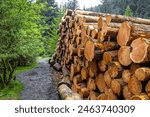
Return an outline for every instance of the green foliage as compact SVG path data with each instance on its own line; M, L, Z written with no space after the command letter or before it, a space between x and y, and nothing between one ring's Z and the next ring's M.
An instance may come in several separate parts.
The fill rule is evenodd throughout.
M37 62L34 62L30 64L25 66L18 66L15 71L15 73L16 75L21 73L26 72L32 69L38 65Z
M9 85L1 90L0 91L0 100L13 100L20 99L20 94L24 87L22 83L20 81L16 80L15 81L11 81Z
M63 17L63 13L64 12L60 11L56 13L59 15L55 18L54 19L53 23L51 24L50 29L51 29L49 35L50 33L50 38L48 42L49 48L49 53L51 57L54 52L56 47L56 44L59 38L58 30L59 28L59 24L61 21L62 15Z
M124 15L127 16L133 16L133 13L129 5L128 5L125 10L125 11Z
M43 26L44 24L46 28L44 30L42 34L43 38L42 36L41 41L42 41L44 46L45 52L43 56L47 56L48 55L49 57L49 52L50 48L48 42L50 38L50 34L48 34L52 31L51 30L50 28L53 23L55 17L57 17L58 6L57 5L55 2L55 0L36 0L36 3L39 4L44 3L45 5L46 3L45 8L46 9L42 10L42 15L44 18L45 23L41 23Z
M20 94L22 91L24 87L22 83L18 80L11 80L9 84L10 85L5 86L4 88L0 90L0 99L6 99L4 100L9 99L20 99ZM26 66L17 66L15 72L16 75L27 71L32 69L37 66L37 62L35 62L31 64Z
M0 16L1 20L0 25L0 57L3 58L16 58L22 55L23 56L37 56L37 53L43 52L44 51L42 47L42 41L41 43L39 39L43 36L40 33L40 32L42 28L40 24L39 26L40 16L40 10L43 6L38 5L30 3L25 0L9 0L5 1L1 1L0 6L0 12L1 12Z
M43 43L41 40L42 36L42 32L45 28L45 26L46 25L42 25L41 21L43 21L43 24L44 24L44 20L41 20L43 17L41 14L41 10L45 8L45 4L38 4L31 2L27 0L3 0L1 1L0 2L0 20L1 18L0 25L0 64L1 68L0 73L0 82L2 87L3 87L9 84L14 78L14 73L16 66L15 62L23 58L28 61L27 62L32 60L37 56L45 52L43 45ZM13 61L11 65L9 61Z

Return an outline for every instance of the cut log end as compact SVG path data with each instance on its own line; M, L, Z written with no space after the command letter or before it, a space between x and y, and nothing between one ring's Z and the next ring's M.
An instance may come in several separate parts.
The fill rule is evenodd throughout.
M100 92L104 92L106 87L106 84L104 80L104 75L103 74L99 74L96 78L96 85Z
M130 50L131 50L130 46L123 46L119 49L118 54L118 58L120 63L125 66L129 66L132 62L132 60L130 58Z
M85 58L89 61L92 61L94 58L94 54L95 46L93 42L91 41L87 41L85 46L84 53Z
M140 81L133 75L128 83L129 91L130 89L131 93L135 94L136 95L141 93L142 89L142 85Z
M150 47L150 43L149 45L145 40L146 39L141 38L137 38L139 39L135 39L132 43L131 45L132 49L132 52L130 53L130 57L134 63L143 63L149 60L149 58L148 58L150 50L148 48Z
M135 75L137 78L137 79L141 81L145 81L150 79L150 68L142 67L144 68L139 68L135 71Z
M149 100L149 98L146 93L142 93L138 95L133 95L131 98L131 100Z
M129 41L130 37L131 28L129 24L127 23L129 22L123 22L121 25L121 26L118 33L117 40L118 44L121 46L126 46L128 41Z

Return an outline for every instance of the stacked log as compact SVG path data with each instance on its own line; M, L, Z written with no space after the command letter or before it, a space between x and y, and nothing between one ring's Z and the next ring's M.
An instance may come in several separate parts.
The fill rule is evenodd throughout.
M146 19L127 17L119 15L108 14L102 13L97 13L78 10L72 11L68 10L62 19L59 30L60 38L58 41L56 50L50 62L53 66L59 66L54 64L60 64L64 72L64 67L70 71L68 79L70 80L71 84L70 83L71 88L74 92L79 94L83 99L98 100L136 100L145 100L150 99L150 35L150 20Z

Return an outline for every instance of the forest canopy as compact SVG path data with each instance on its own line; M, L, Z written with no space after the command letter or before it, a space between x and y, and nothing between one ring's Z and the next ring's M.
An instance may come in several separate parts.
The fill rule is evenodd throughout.
M119 14L124 15L125 11L125 9L129 6L131 9L133 13L133 16L137 17L146 18L150 18L150 0L100 0L100 4L94 7L89 8L85 9L89 11L101 12L108 13Z

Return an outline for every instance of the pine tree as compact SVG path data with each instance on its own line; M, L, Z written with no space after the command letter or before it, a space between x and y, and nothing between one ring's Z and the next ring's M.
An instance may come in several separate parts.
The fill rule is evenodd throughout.
M50 34L50 38L48 42L49 48L49 52L50 56L54 53L56 46L57 41L59 38L58 30L59 28L59 24L61 21L62 15L63 17L63 11L62 13L61 9L57 12L57 16L58 17L54 18L54 20L50 27L51 29Z
M46 4L46 10L45 8L42 12L43 17L45 17L41 20L41 24L46 26L45 27L45 28L42 35L44 37L42 38L41 39L44 44L45 51L44 55L47 55L45 56L49 55L49 52L50 48L48 43L51 38L50 32L52 32L50 31L54 29L51 29L51 25L53 25L54 20L57 16L58 8L57 3L56 5L55 0L36 0L36 3L41 4L41 3L44 4L42 3ZM44 23L43 21L44 19Z
M133 16L133 13L129 5L128 5L125 10L125 11L124 15L127 16Z

